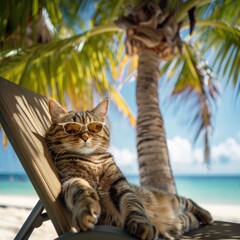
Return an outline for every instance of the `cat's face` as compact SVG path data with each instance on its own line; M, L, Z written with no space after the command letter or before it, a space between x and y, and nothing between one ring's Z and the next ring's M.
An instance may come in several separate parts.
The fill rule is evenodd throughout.
M72 152L82 154L90 154L97 153L106 152L109 145L109 130L105 124L105 118L107 111L109 102L107 98L99 104L91 111L81 112L66 112L58 103L53 100L49 100L49 110L52 120L52 124L48 131L46 135L46 139L50 150L56 154L60 154L66 152Z

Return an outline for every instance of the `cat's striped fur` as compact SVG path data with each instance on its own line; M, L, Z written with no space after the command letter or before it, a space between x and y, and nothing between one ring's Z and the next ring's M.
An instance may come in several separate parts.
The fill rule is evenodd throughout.
M49 100L49 108L52 119L52 124L46 134L46 140L59 173L62 184L62 192L67 208L71 211L73 218L73 224L76 229L80 231L85 231L94 227L97 223L112 224L125 228L131 234L140 239L150 240L159 237L166 239L177 239L185 232L196 228L201 224L208 224L212 222L211 214L192 201L182 197L164 192L154 189L134 186L128 183L125 177L115 163L112 155L107 151L109 143L109 130L106 124L100 133L94 134L89 133L84 125L80 133L76 135L67 135L58 123L71 122L79 122L85 124L94 121L104 121L108 106L107 98L91 111L81 112L66 112L59 104L52 100Z

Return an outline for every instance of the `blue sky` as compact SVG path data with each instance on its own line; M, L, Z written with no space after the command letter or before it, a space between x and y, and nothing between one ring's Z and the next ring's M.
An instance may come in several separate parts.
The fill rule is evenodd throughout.
M162 113L164 119L171 162L174 174L178 175L181 174L222 174L227 175L236 174L240 174L240 104L239 97L237 98L232 90L231 86L224 88L222 86L221 95L218 102L218 108L215 117L214 124L215 128L211 140L211 165L209 169L203 164L203 146L200 139L195 145L193 141L193 130L186 119L189 113L182 104L178 104L174 102L170 104L164 104L165 100L160 97L160 101ZM134 174L138 172L137 156L136 151L136 136L135 129L123 115L122 115L111 102L108 115L111 125L111 143L110 150L114 156L117 163L126 174ZM0 172L22 172L24 171L10 146L6 149L0 147ZM136 81L125 83L120 91L136 115L135 87ZM162 91L163 90L159 89L160 96Z
M221 95L218 100L217 109L214 119L214 130L211 139L211 165L208 169L203 162L203 146L201 138L194 144L193 137L193 128L190 127L187 118L189 110L184 109L184 105L173 102L170 104L164 104L165 100L160 98L162 114L164 119L171 162L174 174L210 174L214 175L221 174L227 175L240 174L240 126L239 122L240 118L240 106L239 97L237 98L231 86L223 87L220 86L221 91ZM122 168L125 173L138 172L136 149L135 130L121 114L116 112L115 108L111 105L109 113L112 127L112 142L111 149L117 162ZM124 85L121 92L131 107L136 113L135 94L135 81ZM177 113L176 108L180 108ZM158 90L161 94L161 89Z

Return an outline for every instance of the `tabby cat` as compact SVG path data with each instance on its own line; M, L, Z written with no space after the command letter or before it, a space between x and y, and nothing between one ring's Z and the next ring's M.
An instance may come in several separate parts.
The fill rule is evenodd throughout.
M164 239L177 239L185 232L197 228L201 224L210 224L212 220L211 214L192 201L182 197L154 189L134 186L129 183L114 161L113 156L107 151L109 144L109 130L105 122L105 117L107 112L109 100L105 99L91 111L79 112L66 112L58 103L53 100L49 100L49 109L52 120L52 124L46 134L46 140L59 173L62 185L62 193L66 206L72 212L73 226L79 231L86 231L92 228L97 224L111 224L124 228L132 235L143 240L150 240L160 237Z

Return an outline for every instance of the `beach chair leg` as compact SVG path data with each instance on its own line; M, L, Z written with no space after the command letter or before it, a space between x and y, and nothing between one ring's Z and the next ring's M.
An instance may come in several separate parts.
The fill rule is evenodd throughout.
M15 240L27 240L30 236L34 229L40 227L44 221L49 220L47 213L42 213L44 209L44 208L40 200L39 200L35 206L26 220L14 239Z

